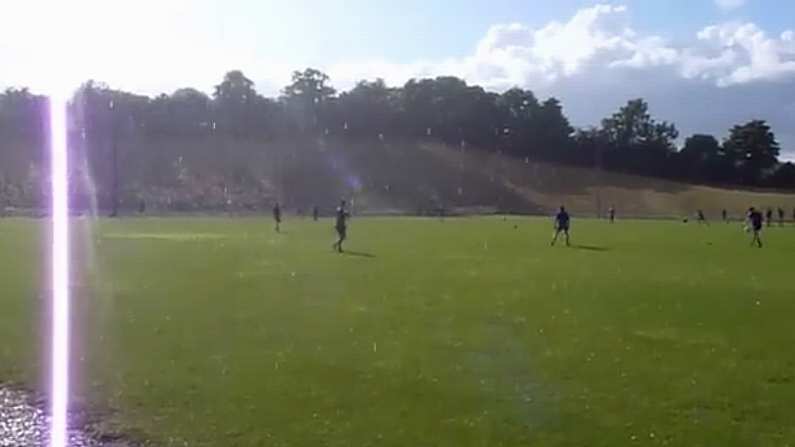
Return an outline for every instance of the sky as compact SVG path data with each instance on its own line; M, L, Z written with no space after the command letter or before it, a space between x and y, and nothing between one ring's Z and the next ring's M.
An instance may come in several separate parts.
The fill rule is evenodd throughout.
M723 139L732 125L755 118L769 120L788 158L795 158L795 2L775 0L622 0L600 2L575 0L401 0L356 0L338 1L284 0L0 0L4 22L0 30L0 88L25 85L40 93L71 88L90 78L117 88L152 95L190 86L209 92L227 70L242 69L264 95L277 95L294 70L312 66L328 73L337 89L349 89L357 80L381 77L394 86L413 77L454 75L497 92L515 86L532 89L540 97L554 96L562 99L565 111L576 127L594 125L632 97L646 97L656 118L675 122L683 134L712 133Z

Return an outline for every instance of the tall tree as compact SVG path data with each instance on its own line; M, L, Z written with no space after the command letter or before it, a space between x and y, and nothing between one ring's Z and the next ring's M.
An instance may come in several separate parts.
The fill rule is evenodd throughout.
M650 116L648 104L642 99L631 100L616 113L609 118L602 121L602 127L612 142L616 145L622 147L636 146L638 147L652 145L671 150L674 148L674 141L678 136L678 132L673 124L666 122L658 122Z
M675 141L678 136L678 131L673 124L666 122L658 122L651 117L647 103L642 99L635 99L630 101L616 113L602 121L602 129L608 139L610 147L606 155L606 164L610 167L648 175L663 176L672 175L671 156L675 150Z
M507 150L514 155L521 157L535 156L532 143L537 131L537 118L541 112L541 106L533 92L516 87L506 91L498 98L497 103L501 111L502 124L498 130L501 135Z
M550 98L543 102L538 112L538 116L536 121L537 135L537 139L541 153L545 155L548 159L559 161L569 160L571 156L572 142L571 136L574 131L565 115L559 101L555 98Z
M696 134L687 138L682 149L677 155L677 161L679 165L679 174L685 178L696 181L717 179L719 173L715 171L723 157L721 145L713 135Z
M254 83L239 70L234 70L227 73L220 84L214 87L213 100L215 111L215 125L223 132L227 132L237 136L247 135L255 131L257 124L254 118L254 110L260 98L254 87Z
M497 104L498 95L483 91L481 87L469 86L461 79L449 76L432 79L409 80L402 89L403 114L403 125L409 136L429 136L454 144L466 141L475 144L488 145L495 140L495 130L499 127L500 119Z
M772 175L769 182L771 186L778 188L795 189L795 164L788 162L778 165L778 166Z
M75 126L82 136L81 145L93 172L101 173L97 183L106 186L102 189L107 192L102 205L108 207L112 216L118 215L121 196L121 168L125 154L120 154L120 145L123 140L128 140L138 137L146 124L145 118L150 100L146 97L111 89L106 84L88 81L77 90L71 102ZM136 154L127 154L134 158Z
M0 132L7 137L13 136L18 138L39 140L43 137L46 106L45 98L31 93L27 88L9 88L0 94Z
M396 133L397 119L400 104L397 91L386 86L383 80L379 78L372 82L363 80L356 84L354 88L348 92L341 94L339 100L339 110L343 124L351 135L367 135L392 134Z
M316 69L308 68L303 71L293 71L291 84L285 87L283 91L283 100L287 105L289 111L301 130L318 129L324 125L323 120L329 112L330 101L337 91L329 85L329 76Z
M696 134L687 138L680 154L689 161L697 163L702 163L708 160L721 156L721 146L717 139L712 135Z
M724 143L724 151L740 170L742 174L742 180L749 184L759 184L767 172L777 164L777 160L780 150L779 145L769 125L764 120L754 120L742 125L736 125L731 129L729 137Z

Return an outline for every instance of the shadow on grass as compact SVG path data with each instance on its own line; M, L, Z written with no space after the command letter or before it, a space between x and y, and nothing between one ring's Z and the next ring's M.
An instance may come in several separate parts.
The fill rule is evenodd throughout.
M377 257L373 254L364 252L350 251L344 251L340 254L355 257L372 258Z
M605 252L609 251L609 248L597 246L584 245L578 244L574 244L570 246L572 248L580 250L588 251L601 252Z

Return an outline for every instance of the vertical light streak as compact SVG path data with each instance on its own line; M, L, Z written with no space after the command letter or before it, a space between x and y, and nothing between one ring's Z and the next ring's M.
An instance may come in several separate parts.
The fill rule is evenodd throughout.
M50 128L52 220L52 300L51 404L50 447L67 447L67 437L69 386L69 226L67 132L67 110L65 97L59 94L53 94L50 98Z

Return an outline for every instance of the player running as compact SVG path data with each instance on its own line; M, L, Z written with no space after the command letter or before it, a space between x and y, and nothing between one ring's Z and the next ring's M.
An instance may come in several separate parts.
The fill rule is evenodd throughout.
M565 235L566 246L570 246L570 237L569 233L570 223L570 216L566 211L564 206L561 206L559 211L555 217L555 233L551 245L554 246L561 232Z
M709 226L709 224L707 220L703 211L704 210L699 209L698 211L697 209L697 220L699 224L704 224L708 226Z
M749 228L753 233L753 237L751 243L752 247L755 243L759 248L762 248L762 242L760 237L760 233L762 229L763 225L763 219L762 214L753 207L748 209L747 218L747 224Z
M273 214L273 218L275 222L275 230L278 234L280 231L280 224L282 219L282 215L280 206L278 202L275 202L273 208L272 212Z
M335 216L335 226L338 236L338 240L333 244L332 248L340 253L344 252L343 251L342 245L347 236L347 220L350 216L346 209L346 201L342 200L339 207L336 209Z

